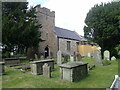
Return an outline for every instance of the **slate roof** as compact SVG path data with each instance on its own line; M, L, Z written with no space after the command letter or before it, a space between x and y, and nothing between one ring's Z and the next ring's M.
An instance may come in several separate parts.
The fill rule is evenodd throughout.
M82 37L77 33L78 32L67 30L69 29L64 29L59 27L55 27L55 31L56 35L60 38L70 39L74 40L87 41Z

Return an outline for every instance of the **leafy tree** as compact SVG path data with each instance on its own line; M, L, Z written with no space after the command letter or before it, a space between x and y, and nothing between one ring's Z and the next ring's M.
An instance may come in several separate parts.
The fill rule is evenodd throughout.
M89 11L85 20L86 26L84 26L84 36L97 43L101 46L102 50L102 52L107 49L108 50L112 51L116 46L116 45L120 44L120 24L119 26L120 22L120 2L113 2L105 4L101 3L100 5L96 5ZM112 53L113 54L111 55L116 55L116 53Z
M41 23L40 25L37 23L36 16L35 8L31 7L28 11L28 2L3 2L2 5L2 43L4 48L3 53L7 51L9 54L12 51L16 50L19 53L24 53L25 48L27 52L27 50L28 48L33 47L37 47L39 42L41 41L40 36L40 31L39 33L38 29L41 28Z

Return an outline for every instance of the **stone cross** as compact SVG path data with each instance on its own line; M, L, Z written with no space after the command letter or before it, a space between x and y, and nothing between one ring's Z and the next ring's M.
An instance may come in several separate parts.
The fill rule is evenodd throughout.
M51 76L50 66L46 63L43 65L43 76L50 78Z
M104 65L102 64L101 51L100 50L96 50L93 52L93 56L95 65Z
M37 54L33 54L35 55L35 59L38 60L38 58Z
M112 55L111 60L116 60L116 58L117 57L113 56Z
M60 49L57 53L57 62L58 66L60 64L62 64L62 57Z
M110 60L110 52L107 50L105 50L104 53L104 60Z
M70 60L71 62L74 61L74 57L72 56L70 56Z

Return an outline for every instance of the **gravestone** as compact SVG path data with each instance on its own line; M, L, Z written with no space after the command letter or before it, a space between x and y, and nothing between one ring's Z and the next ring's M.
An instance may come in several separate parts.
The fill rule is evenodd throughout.
M112 55L111 60L116 60L116 58L117 57L113 56Z
M0 75L3 75L5 71L4 67L5 63L4 62L0 62Z
M110 60L110 52L107 50L105 50L104 53L104 60Z
M78 61L81 61L82 58L81 54L77 54L77 57Z
M65 54L64 59L65 62L67 62L70 57L68 54Z
M76 53L74 53L74 61L76 61L76 57L77 57Z
M35 55L35 59L38 60L38 57L36 53Z
M89 52L88 55L89 59L91 56L91 54Z
M58 66L60 64L62 64L62 57L60 49L57 53L57 62Z
M70 56L70 60L71 62L74 61L74 57L72 56Z
M50 66L46 63L43 65L43 76L50 78L51 76Z
M95 65L104 65L102 64L101 51L100 50L96 50L93 52L93 56Z
M44 57L45 56L41 55L40 59L44 59Z

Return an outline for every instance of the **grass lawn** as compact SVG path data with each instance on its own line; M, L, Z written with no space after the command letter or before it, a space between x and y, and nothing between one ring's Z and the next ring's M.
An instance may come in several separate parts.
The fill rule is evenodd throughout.
M46 78L41 75L32 75L30 71L23 72L17 69L14 69L10 67L5 67L6 75L3 75L3 84L2 82L3 88L106 88L110 87L110 86L112 83L114 79L114 75L118 74L118 61L110 61L111 63L110 65L104 66L96 66L94 69L89 71L88 73L89 73L88 77L85 78L78 82L69 82L61 80L60 81L59 70L59 66L58 68L56 64L55 66L55 70L56 71L52 72L52 78ZM93 60L89 59L90 58L86 58L82 60L86 62L87 62L91 65L93 64Z

